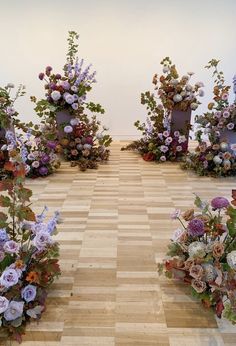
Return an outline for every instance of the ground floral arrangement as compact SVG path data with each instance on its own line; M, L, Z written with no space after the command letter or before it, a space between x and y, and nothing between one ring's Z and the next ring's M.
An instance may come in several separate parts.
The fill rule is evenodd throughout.
M26 324L32 320L39 320L46 307L46 300L48 289L51 285L56 277L60 276L60 269L58 263L59 252L58 245L53 239L56 230L59 214L56 212L53 217L46 221L46 207L40 215L35 215L31 208L30 198L32 195L32 191L24 187L25 169L25 163L22 162L20 151L16 146L16 140L13 133L8 133L7 137L12 147L9 151L9 161L5 163L4 169L12 173L12 179L6 179L0 182L0 190L3 192L0 198L0 271L0 337L7 340L11 339L16 340L20 343L25 332Z
M91 64L84 68L84 59L79 59L77 55L78 51L78 34L70 30L68 38L68 45L67 60L64 66L62 74L53 72L52 66L47 66L44 72L39 73L39 79L44 81L45 95L45 99L38 100L34 97L31 98L36 105L35 110L39 116L44 118L44 123L51 123L54 128L56 122L58 134L56 138L58 142L57 151L64 155L65 160L72 161L72 165L78 164L82 170L89 168L97 168L98 162L103 162L108 160L109 156L109 152L108 148L112 141L111 137L103 132L109 130L105 126L101 129L101 124L97 117L98 114L104 114L104 110L101 105L86 101L88 94L92 89L93 84L96 83L96 72L91 70ZM63 112L67 114L67 120L59 122L59 112Z
M147 118L146 123L141 124L140 121L135 122L136 128L143 133L140 140L135 141L121 150L135 150L139 152L145 161L156 161L160 162L181 160L187 150L188 144L188 135L190 124L186 124L185 128L175 131L172 130L171 115L174 110L186 111L190 109L195 111L200 103L197 98L204 96L203 83L199 82L193 85L190 82L191 77L194 73L190 72L180 78L175 66L167 56L161 63L163 66L163 74L159 79L156 73L152 81L155 87L153 94L149 91L141 94L141 104L145 105L147 110Z
M193 153L189 153L185 160L182 168L194 170L197 174L216 177L223 176L232 176L236 175L236 103L230 104L229 97L230 86L225 85L225 81L223 72L218 70L219 60L212 59L205 68L213 68L214 85L213 92L213 99L208 106L209 111L201 115L196 117L196 123L198 124L198 128L196 132L196 137L198 141L198 145ZM205 140L203 136L208 136L208 141ZM230 137L235 137L234 144Z
M197 196L195 200L195 205L198 210L190 209L182 213L178 209L172 214L172 218L180 221L181 227L175 231L168 247L167 257L162 263L158 265L160 275L164 272L166 276L180 281L188 285L194 297L200 300L206 308L212 308L220 319L222 315L234 324L236 323L236 206L236 189L233 192L233 201L230 203L225 197L216 197L209 203L203 201Z

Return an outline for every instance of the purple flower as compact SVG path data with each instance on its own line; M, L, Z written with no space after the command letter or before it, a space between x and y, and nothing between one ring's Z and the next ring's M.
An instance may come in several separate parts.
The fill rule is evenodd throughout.
M46 69L47 72L51 72L52 71L52 67L51 66L47 66Z
M21 290L21 295L22 299L24 299L27 303L34 300L36 296L37 291L36 287L30 284L26 286Z
M68 125L64 127L64 132L68 134L69 133L73 132L73 127L69 125Z
M181 150L182 152L182 146L180 145L176 147L176 151L180 152Z
M56 142L52 141L48 141L47 143L47 147L53 150L55 149L57 145Z
M75 100L73 95L67 93L64 98L67 103L70 104L74 103Z
M41 166L38 170L40 175L47 175L48 173L48 168L45 166Z
M56 74L55 77L57 80L60 79L61 79L61 74Z
M41 230L43 231L38 232L35 237L33 241L34 245L39 251L44 249L44 248L52 243L52 240L50 235L47 231Z
M181 210L179 209L177 209L173 211L170 215L170 216L172 220L175 220L179 218L181 214Z
M41 72L40 74L39 72L38 78L41 80L43 80L45 75L43 75L45 74Z
M67 81L63 81L60 83L63 88L63 89L68 90L70 89L70 83Z
M163 154L160 158L160 161L165 162L166 160L166 158Z
M72 106L73 109L76 110L78 109L78 103L73 103Z
M9 305L9 301L6 297L2 296L0 296L0 314L1 314L6 311Z
M174 131L174 135L175 137L179 137L180 136L180 132L178 131Z
M3 243L9 240L9 237L5 229L0 229L0 243Z
M231 130L234 128L234 124L232 123L228 123L227 126L228 129Z
M169 135L169 130L168 132L167 130L163 132L163 136L166 137L170 136Z
M223 117L226 118L228 118L230 115L229 111L224 111L223 113Z
M5 287L8 288L17 284L18 282L19 277L17 271L15 269L11 269L7 268L8 269L5 269L0 278L0 285Z
M202 220L198 219L194 219L190 221L188 225L188 231L190 235L194 237L203 235L204 233L204 222Z
M38 168L40 164L39 161L34 161L32 164L33 169L34 168Z
M7 310L4 313L4 317L7 321L11 321L16 319L22 316L23 312L24 302L12 301L11 301L8 306Z
M50 160L50 158L48 154L43 154L42 159L41 157L41 161L43 164L47 164Z
M162 146L161 144L160 149L163 153L165 153L169 150L167 146L163 145Z
M6 242L3 247L5 252L12 254L14 254L18 252L20 247L20 245L16 242L12 240L10 240Z
M173 141L172 137L167 137L165 141L166 146L167 145L171 144L172 140Z
M226 198L222 197L218 197L214 198L211 202L211 205L213 209L218 209L227 208L229 206L229 202Z
M53 101L58 101L61 97L61 93L59 91L55 90L51 93L51 97Z

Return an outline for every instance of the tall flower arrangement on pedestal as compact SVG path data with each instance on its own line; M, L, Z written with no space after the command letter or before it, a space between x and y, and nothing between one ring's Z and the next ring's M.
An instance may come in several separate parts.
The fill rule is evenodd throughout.
M100 123L94 114L91 120L87 112L99 114L104 114L104 110L100 104L96 104L92 102L87 102L87 93L92 90L92 86L96 81L96 72L91 71L91 65L84 67L84 60L77 57L78 47L77 41L79 36L76 32L70 30L68 40L68 47L67 60L63 70L63 74L53 73L52 66L47 66L45 72L39 73L39 79L45 82L45 99L38 101L33 96L32 99L36 104L36 112L47 121L53 123L57 123L58 134L57 138L60 146L58 150L65 154L65 158L71 160L79 162L82 160L84 167L84 155L74 155L70 150L78 150L75 145L69 146L69 143L74 143L75 131L67 132L63 129L68 129L67 126L74 126L73 122L81 122L80 126L84 128L87 126L89 127L85 131L89 132L93 123L93 144L85 142L82 133L80 138L76 135L77 140L84 146L91 145L92 154L86 156L87 167L94 166L88 161L93 161L96 167L97 161L103 161L108 159L109 153L108 148L111 142L111 137L107 135L100 139L98 147L95 140L97 134L101 134ZM88 149L86 146L82 151ZM101 145L104 150L100 150ZM68 146L64 143L68 142Z
M167 256L159 266L159 274L164 272L166 276L180 281L188 285L194 297L200 300L205 307L213 309L220 319L222 315L235 324L236 322L236 237L236 211L235 207L236 203L235 199L230 203L225 197L216 197L209 203L203 202L198 196L195 201L195 205L199 210L190 209L182 213L178 209L172 214L172 218L180 220L181 226L174 233L168 248ZM235 190L233 194L235 198Z
M187 150L188 144L188 138L190 126L190 120L191 110L195 110L200 103L197 98L204 95L203 87L203 83L199 82L193 85L189 83L193 73L190 72L180 78L175 66L167 56L161 63L163 66L163 73L159 78L156 73L153 78L154 90L153 94L149 91L141 94L141 103L146 106L148 115L146 123L141 124L139 120L135 124L136 128L142 132L142 138L132 143L123 149L134 149L141 153L144 160L151 161L156 161L163 162L167 160L173 161L180 160L183 155ZM177 118L173 115L175 111L179 111ZM186 118L185 111L189 111Z
M234 103L230 104L229 97L230 86L225 85L225 82L223 72L218 70L219 60L212 59L205 68L213 68L214 85L213 92L213 100L208 105L208 111L202 115L196 117L196 122L198 125L198 129L196 132L196 137L198 141L198 145L194 153L189 153L183 166L183 168L191 169L195 171L200 175L221 176L227 176L236 175L236 104ZM204 137L208 136L208 142Z
M25 325L32 319L39 320L42 313L45 309L48 289L58 275L60 275L60 269L58 265L58 256L59 254L58 245L53 239L56 229L56 225L58 221L58 212L46 222L45 216L46 207L40 215L35 215L31 208L30 198L32 195L32 191L24 187L25 165L22 161L15 137L13 133L7 131L7 137L8 143L11 147L9 150L9 161L5 163L4 169L12 173L12 179L6 179L1 182L0 189L3 193L0 197L0 281L0 338L12 339L16 340L20 343L25 332Z

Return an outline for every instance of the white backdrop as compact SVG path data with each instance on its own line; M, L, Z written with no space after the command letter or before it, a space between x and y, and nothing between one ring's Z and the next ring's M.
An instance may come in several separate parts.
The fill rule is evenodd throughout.
M53 66L56 72L60 72L65 61L67 32L72 29L80 33L80 56L85 58L87 63L91 62L98 73L98 82L91 93L91 100L101 103L107 109L102 121L109 126L111 134L117 138L136 137L137 133L132 123L137 119L145 120L145 109L140 103L140 92L152 89L152 77L155 72L161 72L160 60L166 56L170 56L181 73L195 71L194 81L202 80L207 86L203 104L196 114L205 109L211 97L212 80L209 71L203 68L212 57L222 60L221 67L224 71L227 82L231 84L232 78L236 70L236 0L230 0L132 0L47 0L0 0L0 19L1 41L0 67L1 85L9 82L26 84L28 94L16 104L23 120L37 120L29 96L43 97L43 84L37 77L47 64Z

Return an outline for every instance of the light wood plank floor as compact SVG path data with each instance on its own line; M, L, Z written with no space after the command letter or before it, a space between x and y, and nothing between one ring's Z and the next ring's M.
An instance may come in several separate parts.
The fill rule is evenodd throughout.
M120 152L121 143L117 142L112 145L110 162L100 166L98 170L89 170L84 173L64 162L57 174L45 179L28 181L28 185L33 189L35 210L39 212L45 204L49 206L51 211L60 210L64 222L58 226L59 232L57 237L61 245L61 258L62 276L54 285L54 289L49 296L47 310L39 324L31 324L23 341L23 346L91 346L168 345L173 346L236 345L236 328L224 322L217 322L212 314L202 308L200 304L191 299L186 288L157 275L156 264L164 256L168 240L177 224L169 219L169 214L175 207L186 209L193 204L194 192L207 199L219 195L230 197L232 188L236 188L236 178L218 179L200 178L192 173L182 171L177 164L166 163L160 165L143 161L138 155L132 152Z

